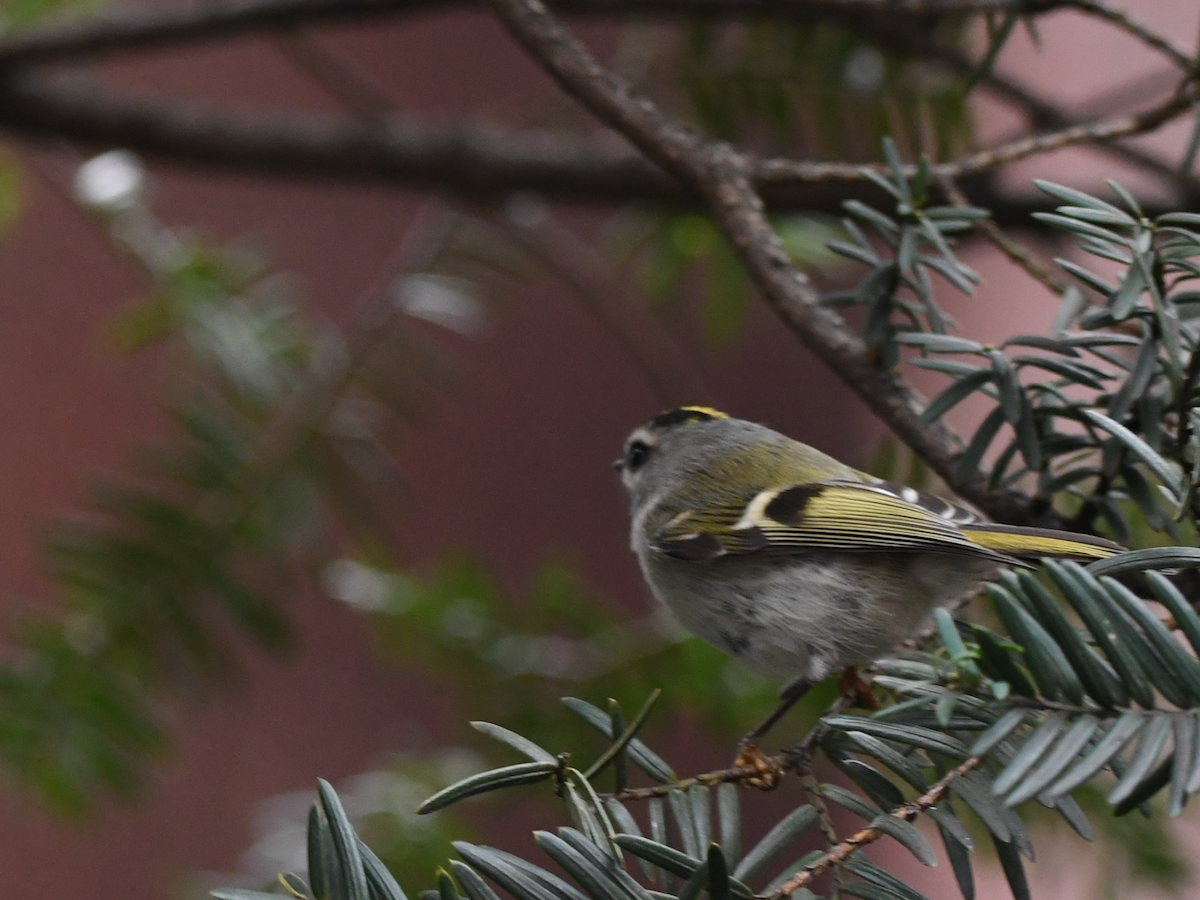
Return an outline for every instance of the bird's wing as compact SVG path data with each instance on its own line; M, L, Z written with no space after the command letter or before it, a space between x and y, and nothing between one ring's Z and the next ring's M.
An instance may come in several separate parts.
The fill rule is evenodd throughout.
M885 484L833 481L789 486L762 491L745 502L704 509L685 509L666 523L653 538L653 546L662 553L684 560L713 559L725 555L782 554L810 551L877 552L890 551L925 551L954 552L991 558L1000 563L1015 563L1009 555L972 541L960 526L974 519L969 512L932 496L907 488ZM928 508L934 501L946 509Z
M1124 546L1102 538L1057 530L1011 526L978 522L963 526L963 531L971 542L999 553L1022 557L1061 557L1084 560L1104 559L1126 550Z

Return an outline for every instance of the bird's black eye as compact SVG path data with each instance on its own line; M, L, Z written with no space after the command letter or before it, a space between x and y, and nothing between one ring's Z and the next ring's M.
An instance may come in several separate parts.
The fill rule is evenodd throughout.
M625 462L625 466L630 472L638 470L646 461L649 457L651 450L650 446L644 442L639 440L631 443L626 453Z

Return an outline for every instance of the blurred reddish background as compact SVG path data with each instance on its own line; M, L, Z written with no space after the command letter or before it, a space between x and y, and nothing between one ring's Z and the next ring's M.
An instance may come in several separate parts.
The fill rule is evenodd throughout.
M132 804L105 800L89 820L73 825L46 814L20 786L10 786L0 800L0 871L7 895L136 900L167 897L196 870L232 870L251 839L250 808L278 792L310 788L318 775L335 782L367 768L383 754L461 738L465 723L441 720L435 698L414 687L413 674L375 659L366 623L344 607L314 594L294 598L301 643L286 661L247 653L248 681L206 708L179 711L176 748ZM402 533L407 557L419 569L449 550L466 549L492 564L511 585L522 585L549 548L562 548L615 603L640 611L645 597L627 548L624 500L607 466L630 427L657 411L658 403L628 358L562 286L547 280L519 287L502 299L481 341L462 353L466 383L408 443L403 463L414 490ZM151 357L117 358L99 338L105 319L146 286L65 197L74 167L95 150L16 144L13 151L26 174L26 209L0 250L0 409L0 491L0 577L7 598L43 595L33 539L54 511L68 506L94 472L120 464L134 442L159 428ZM262 180L153 165L154 207L172 226L196 226L221 239L250 235L263 241L280 269L298 271L318 306L337 316L373 279L427 198L399 190ZM320 40L348 54L390 92L398 106L428 115L521 110L548 87L486 15L462 13L322 31ZM707 353L690 341L690 357L714 391L700 400L761 421L861 465L870 460L882 432L857 401L763 310L755 308L744 339L731 349ZM217 47L188 48L107 67L107 76L139 89L261 106L284 103L319 110L331 103L258 39L243 39ZM1001 63L1072 103L1097 91L1072 79L1101 70L1118 83L1146 61L1126 36L1115 49L1098 23L1064 34L1062 16L1038 20L1047 49L1040 54L1019 38ZM989 279L978 298L955 308L964 333L983 337L1046 328L1054 306L1031 282L983 255L966 255ZM1025 166L1012 183L1022 192L1033 173L1085 186L1116 170L1091 154L1062 155ZM1196 4L1164 1L1138 12L1177 33L1196 34ZM1043 898L1068 894L1037 866L1034 893ZM927 889L952 896L948 870ZM1007 895L1002 883L981 885L980 898ZM993 137L1007 131L999 119L982 130Z

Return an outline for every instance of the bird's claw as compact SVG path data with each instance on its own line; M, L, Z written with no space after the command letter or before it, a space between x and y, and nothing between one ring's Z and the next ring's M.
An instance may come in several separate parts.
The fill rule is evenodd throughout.
M752 741L743 741L739 746L739 753L734 763L734 767L747 773L743 778L744 783L752 787L765 791L775 790L784 776L784 762L782 757L765 755Z

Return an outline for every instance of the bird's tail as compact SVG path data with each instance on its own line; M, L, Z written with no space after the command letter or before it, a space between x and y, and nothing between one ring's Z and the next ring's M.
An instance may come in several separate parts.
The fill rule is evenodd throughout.
M992 551L1020 558L1049 556L1091 560L1106 558L1125 551L1124 546L1102 538L1070 532L987 523L971 523L959 527L971 542Z

